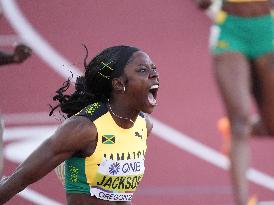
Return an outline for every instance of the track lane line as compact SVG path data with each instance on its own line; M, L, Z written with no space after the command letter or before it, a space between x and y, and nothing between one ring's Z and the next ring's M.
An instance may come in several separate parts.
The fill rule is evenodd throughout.
M204 160L209 163L224 170L228 170L230 164L228 158L211 148L199 142L193 138L184 134L177 130L165 124L154 118L153 119L154 126L152 132L152 133L164 140L179 148L188 152L199 158ZM246 175L248 179L256 184L266 188L274 192L274 178L271 176L253 168L249 168Z
M17 194L20 196L34 203L41 205L62 205L62 204L43 195L31 189L27 188L25 189L19 193Z
M70 63L61 55L46 41L43 38L31 25L27 20L17 5L15 0L1 0L1 5L3 9L3 13L8 20L11 26L13 27L20 37L21 40L30 46L39 57L43 60L56 72L66 79L71 76L71 72L77 76L81 75L81 72L74 66ZM70 71L68 70L62 69L62 67L66 67L70 69Z
M229 161L227 157L211 148L202 144L191 137L186 135L175 129L152 117L153 124L154 122L154 127L152 133L160 138L181 149L190 153L195 156L208 162L215 166L228 171L229 165ZM37 116L40 123L49 123L48 113L44 112L39 112L37 113L30 113L12 114L4 115L4 119L9 119L9 123L20 122L33 122L33 116ZM274 178L263 173L255 169L252 168L247 171L247 178L251 181L262 186L267 187L271 190L274 190L273 182ZM39 131L33 128L33 129L29 135ZM51 129L53 126L43 126L47 129ZM11 132L14 130L11 128L6 131ZM26 128L22 125L21 130L23 130ZM8 140L5 137L4 140ZM15 129L18 130L18 128Z

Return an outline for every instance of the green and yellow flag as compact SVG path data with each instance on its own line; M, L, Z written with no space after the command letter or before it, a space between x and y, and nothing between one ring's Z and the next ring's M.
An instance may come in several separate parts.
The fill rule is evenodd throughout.
M102 144L114 144L115 142L115 136L113 135L103 135L102 138Z

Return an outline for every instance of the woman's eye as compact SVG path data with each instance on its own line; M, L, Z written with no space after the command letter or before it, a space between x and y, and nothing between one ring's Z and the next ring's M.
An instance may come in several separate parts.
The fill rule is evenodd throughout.
M144 73L147 71L147 68L141 68L140 67L139 72Z

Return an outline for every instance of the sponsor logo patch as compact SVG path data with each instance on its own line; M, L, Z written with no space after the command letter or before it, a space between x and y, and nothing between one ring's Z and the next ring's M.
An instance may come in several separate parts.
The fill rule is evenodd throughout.
M120 164L118 162L114 162L116 163L111 164L109 168L109 173L113 175L114 175L118 173L119 173L120 168Z
M135 136L141 138L142 140L142 136L139 132L135 132Z

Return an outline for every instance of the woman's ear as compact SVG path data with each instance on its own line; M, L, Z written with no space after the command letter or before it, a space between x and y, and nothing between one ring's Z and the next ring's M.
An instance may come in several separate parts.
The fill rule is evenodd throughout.
M115 78L112 80L112 84L113 90L114 92L123 93L125 92L125 85L122 79L120 78Z

